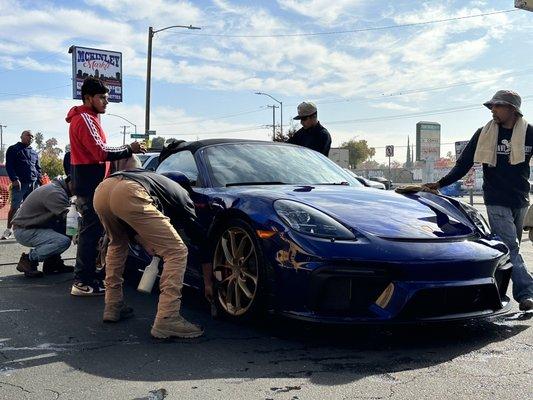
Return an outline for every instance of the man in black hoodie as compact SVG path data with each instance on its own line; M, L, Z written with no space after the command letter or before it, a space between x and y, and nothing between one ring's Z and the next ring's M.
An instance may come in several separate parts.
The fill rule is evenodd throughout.
M128 244L131 235L137 235L141 244L151 253L161 257L164 263L160 283L160 294L157 314L151 332L152 336L159 338L179 337L184 338L194 338L203 334L202 328L185 320L180 314L182 286L187 262L188 250L174 226L181 226L194 243L201 247L206 247L206 233L197 220L194 204L187 191L177 183L166 177L155 172L137 168L116 172L102 182L96 190L94 198L94 207L106 230L109 240L106 258L106 279L105 307L103 315L104 322L116 322L131 315L133 310L126 306L123 300L122 277L128 253ZM205 249L200 249L199 256L208 258L208 251Z

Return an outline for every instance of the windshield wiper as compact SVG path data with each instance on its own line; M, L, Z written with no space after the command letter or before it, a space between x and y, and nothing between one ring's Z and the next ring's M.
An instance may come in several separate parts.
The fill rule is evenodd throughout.
M228 183L227 182L226 187L235 186L239 186L258 185L283 185L287 184L287 183L279 181L259 181L257 182L240 182Z
M335 182L319 183L313 184L316 185L340 185L349 186L349 182L345 181L341 181L343 182Z

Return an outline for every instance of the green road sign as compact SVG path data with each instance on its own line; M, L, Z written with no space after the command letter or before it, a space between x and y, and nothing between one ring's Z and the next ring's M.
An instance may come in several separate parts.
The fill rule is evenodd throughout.
M145 134L131 134L130 137L134 139L144 139L146 138Z

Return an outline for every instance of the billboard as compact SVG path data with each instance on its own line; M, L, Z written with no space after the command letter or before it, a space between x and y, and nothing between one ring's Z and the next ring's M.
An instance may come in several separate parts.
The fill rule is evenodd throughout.
M441 127L439 123L421 121L416 124L416 161L437 161L440 157L440 141Z
M123 98L122 81L122 53L112 51L82 47L72 46L68 51L72 53L73 99L81 99L81 87L85 79L90 76L101 79L109 89L109 102L122 102Z
M456 160L458 160L467 144L469 143L468 139L467 141L457 141L455 142L455 146Z

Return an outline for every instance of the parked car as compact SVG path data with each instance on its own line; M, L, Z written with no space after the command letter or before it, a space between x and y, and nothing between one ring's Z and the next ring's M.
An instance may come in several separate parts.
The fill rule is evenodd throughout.
M362 176L356 174L352 171L348 169L344 169L349 173L363 185L367 187L371 187L377 189L385 190L386 189L385 185L379 182L372 181Z
M153 152L146 152L148 153L141 154L137 154L137 156L141 162L142 166L142 168L149 170L155 171L157 168L159 164L159 154L161 153Z
M215 280L215 303L222 315L241 319L265 310L300 319L333 323L351 323L461 320L493 316L509 310L509 299L506 294L511 272L508 249L493 237L483 217L473 208L452 198L424 192L402 195L392 191L368 190L347 172L323 155L303 147L283 143L228 139L214 139L178 144L162 161L157 171L180 183L190 191L199 219L209 232L209 240L212 244L213 273ZM190 247L185 284L200 289L203 285L201 269L194 249L184 232L177 227ZM140 269L149 263L150 257L137 247L130 253L128 265Z
M385 186L386 190L388 190L392 189L392 185L393 185L392 181L383 177L370 177L369 179L372 181L378 182L383 184Z

